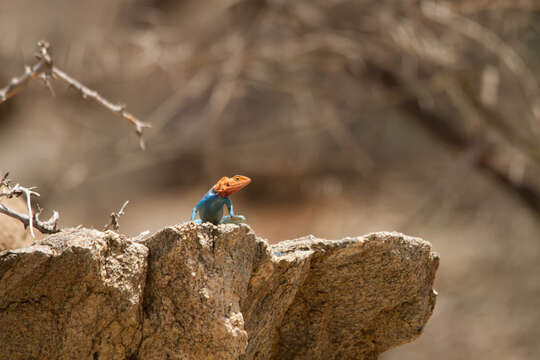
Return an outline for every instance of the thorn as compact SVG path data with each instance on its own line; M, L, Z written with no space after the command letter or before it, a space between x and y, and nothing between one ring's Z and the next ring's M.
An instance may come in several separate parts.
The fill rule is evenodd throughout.
M1 184L8 186L8 182L7 179L9 175L9 172L6 172L1 181Z

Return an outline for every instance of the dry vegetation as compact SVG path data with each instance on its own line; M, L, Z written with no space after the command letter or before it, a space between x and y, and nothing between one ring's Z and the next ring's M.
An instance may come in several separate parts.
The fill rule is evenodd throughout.
M33 62L34 45L43 38L51 42L54 65L106 98L122 101L143 121L153 126L145 132L147 151L141 152L121 121L85 101L72 89L55 85L56 98L37 83L0 105L0 171L10 171L21 183L38 185L46 208L61 209L63 225L89 224L101 227L105 215L128 198L132 201L122 221L122 229L132 233L184 220L203 191L219 177L241 171L255 180L235 201L257 231L275 241L311 232L330 239L375 230L400 230L429 239L441 254L438 308L421 340L387 355L386 359L476 358L497 359L534 359L540 357L540 317L536 300L540 295L540 179L540 87L540 7L535 0L453 1L328 0L324 1L238 0L187 1L143 0L76 2L61 0L38 3L27 0L0 4L0 86L4 86Z

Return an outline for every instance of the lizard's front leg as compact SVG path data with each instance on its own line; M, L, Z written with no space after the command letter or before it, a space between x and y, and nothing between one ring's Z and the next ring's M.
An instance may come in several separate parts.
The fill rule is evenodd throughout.
M221 224L232 223L238 224L240 223L244 223L246 222L246 218L244 216L240 215L235 215L233 205L230 199L226 198L226 202L225 203L230 215L228 216L223 216L221 220L220 221Z
M202 224L202 220L200 219L195 219L198 209L198 206L197 206L195 207L194 207L192 211L192 215L190 220L195 222L197 224Z

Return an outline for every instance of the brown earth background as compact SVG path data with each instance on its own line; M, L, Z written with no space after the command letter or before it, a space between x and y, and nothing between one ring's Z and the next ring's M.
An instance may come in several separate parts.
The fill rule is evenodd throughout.
M57 81L55 98L39 80L0 107L0 172L10 171L12 180L39 188L44 215L58 209L63 227L83 225L101 228L126 199L131 201L120 221L122 231L130 235L185 221L198 200L221 176L239 174L250 176L254 182L232 198L238 213L245 214L256 233L273 243L309 234L332 240L377 231L399 231L429 240L442 257L435 286L439 293L436 309L420 340L385 353L382 359L538 359L540 355L540 179L539 139L540 135L540 5L535 1L407 1L341 0L311 1L251 0L169 1L165 0L81 1L54 0L43 2L25 0L0 2L0 87L33 63L36 42L43 39L50 41L55 65L111 100L126 104L129 110L154 127L145 132L147 151L141 152L130 124L82 98Z

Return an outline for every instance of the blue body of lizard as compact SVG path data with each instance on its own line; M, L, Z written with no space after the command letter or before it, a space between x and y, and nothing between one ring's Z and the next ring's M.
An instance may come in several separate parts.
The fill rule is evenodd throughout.
M204 196L193 209L192 213L191 220L198 223L209 222L216 225L222 223L241 223L246 221L245 217L241 215L235 215L233 205L228 196L248 185L251 180L243 176L237 175L231 178L224 177L215 185ZM228 216L223 216L223 206L227 207L229 214ZM199 213L200 219L195 219L197 212Z

